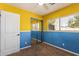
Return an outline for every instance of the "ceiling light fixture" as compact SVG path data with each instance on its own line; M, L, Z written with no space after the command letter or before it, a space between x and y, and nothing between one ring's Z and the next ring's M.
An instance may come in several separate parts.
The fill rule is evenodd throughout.
M38 3L39 5L43 5L45 3Z

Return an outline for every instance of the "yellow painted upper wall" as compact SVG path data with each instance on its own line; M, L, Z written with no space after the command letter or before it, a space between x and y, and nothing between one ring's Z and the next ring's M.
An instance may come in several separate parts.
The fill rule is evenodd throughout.
M71 14L78 12L79 12L79 3L74 3L76 4L72 4L69 6L64 8L54 12L44 16L45 21L46 19L55 18L61 17Z
M74 3L76 4L72 4L69 6L64 8L54 12L47 15L43 16L44 22L44 30L48 30L48 19L52 19L50 18L54 19L52 18L57 18L65 16L79 12L79 3Z
M20 22L20 30L23 31L31 30L31 23L30 19L31 17L35 18L42 19L42 16L40 16L36 14L30 12L17 8L13 6L7 5L9 4L0 3L0 8L1 10L5 10L11 12L20 14L21 17ZM79 12L79 4L78 3L74 3L76 4L73 4L69 6L57 11L44 16L43 15L44 25L44 30L48 30L48 19L52 18L56 18L65 16L71 14Z
M31 23L30 19L31 17L35 18L42 19L42 16L40 16L31 12L17 8L13 6L7 4L1 3L0 4L0 10L3 10L11 12L16 13L20 15L20 30L22 31L26 31L31 30Z

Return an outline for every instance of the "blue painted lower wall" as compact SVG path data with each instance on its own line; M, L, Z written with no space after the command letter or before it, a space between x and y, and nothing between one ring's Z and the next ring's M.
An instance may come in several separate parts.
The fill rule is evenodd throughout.
M49 43L63 48L71 51L77 53L79 53L79 33L71 32L44 32L44 41Z
M23 48L31 45L31 32L20 32L20 48Z
M42 37L43 37L43 41L44 41L57 46L71 51L77 53L79 53L79 33L75 32L52 32L48 31L50 32L43 32L43 36ZM40 34L38 35L36 34L40 32L36 31L32 31L32 37L38 39L37 36L39 36L40 38Z
M41 38L41 32L39 31L31 31L32 37L33 38L40 40Z

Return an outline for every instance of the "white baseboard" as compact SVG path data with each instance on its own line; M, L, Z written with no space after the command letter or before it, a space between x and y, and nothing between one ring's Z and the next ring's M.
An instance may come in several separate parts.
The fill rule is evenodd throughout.
M46 44L54 47L65 51L75 55L79 56L79 54L66 49L59 47L49 43L45 42L42 42ZM33 38L33 40L38 40L34 38ZM40 40L39 39L39 41L40 41Z
M36 38L32 38L34 40L38 40Z
M35 38L31 38L34 40L38 40L40 42L42 41Z
M65 51L73 54L79 56L79 54L68 50L60 47L54 45L46 42L42 42L44 43L54 47Z
M23 49L30 48L31 46L32 45L28 46L27 46L23 48L19 48L22 50Z

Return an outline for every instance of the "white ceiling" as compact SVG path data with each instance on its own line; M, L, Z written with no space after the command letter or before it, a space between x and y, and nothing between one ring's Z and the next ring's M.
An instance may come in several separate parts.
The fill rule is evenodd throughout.
M49 13L53 12L60 9L70 5L72 3L55 3L55 4L51 6L50 5L48 9L44 8L44 6L37 5L39 4L37 3L7 3L9 4L16 7L26 10L27 10L34 13L41 15L45 15Z

